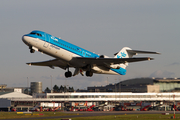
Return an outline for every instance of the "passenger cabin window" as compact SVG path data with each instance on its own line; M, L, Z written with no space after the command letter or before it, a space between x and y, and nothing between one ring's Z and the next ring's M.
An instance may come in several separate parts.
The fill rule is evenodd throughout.
M38 33L36 33L36 35L42 37L42 35Z

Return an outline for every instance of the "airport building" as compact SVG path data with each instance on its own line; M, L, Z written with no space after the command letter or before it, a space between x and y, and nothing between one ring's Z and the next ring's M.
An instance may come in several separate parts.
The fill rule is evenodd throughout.
M150 93L155 92L153 93L164 92L174 92L172 91L180 92L180 78L138 78L134 79L131 79L120 82L115 84L111 84L104 86L99 86L89 87L87 88L89 92L125 92L142 93Z
M5 84L1 84L0 87L0 92L15 92L24 93L24 91L28 88L26 87L7 87L7 85Z
M36 93L42 93L42 82L31 82L31 87L30 85L31 90L31 94Z
M32 96L23 93L15 90L5 92L6 88L2 86L2 92L0 92L0 110L10 111L12 108L18 110L37 109L45 109L49 108L63 110L80 110L85 109L91 110L92 105L97 110L110 111L118 106L120 110L127 109L135 110L144 108L151 105L152 110L172 110L172 106L175 101L175 105L180 108L180 91L179 93L180 85L180 78L162 78L164 79L156 78L135 78L137 79L132 79L120 82L116 84L111 84L106 86L92 87L88 87L88 92L73 92L51 93L42 93L42 83L40 82L31 83L30 90Z
M42 82L31 82L30 85L30 87L7 87L7 85L5 84L1 84L0 87L0 92L5 92L3 93L12 92L17 92L21 93L30 94L32 95L34 93L42 93Z
M79 110L83 108L83 109L95 106L97 110L101 110L106 111L110 110L117 106L126 107L126 109L137 109L145 107L149 105L153 106L154 107L167 106L169 107L164 109L169 110L170 110L170 106L171 106L175 103L178 107L180 104L180 93L172 93L174 92L168 93L134 93L112 92L99 92L93 93L95 92L79 93L74 92L72 93L37 93L32 96L27 95L22 93L12 92L13 93L8 93L1 95L0 96L0 110L4 110L5 109L10 111L11 108L16 108L14 109L20 110L40 108L50 108L62 110L66 109L67 110L75 109Z

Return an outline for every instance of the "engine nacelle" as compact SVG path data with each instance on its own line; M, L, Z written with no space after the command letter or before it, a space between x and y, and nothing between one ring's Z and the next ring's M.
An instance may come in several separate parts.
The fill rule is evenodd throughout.
M108 56L104 55L100 55L99 58L110 58Z

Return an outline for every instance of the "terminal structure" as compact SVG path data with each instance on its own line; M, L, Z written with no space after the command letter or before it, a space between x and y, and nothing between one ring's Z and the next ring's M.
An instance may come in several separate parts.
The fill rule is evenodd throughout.
M127 109L131 109L136 110L146 108L147 110L147 106L153 110L173 110L172 106L176 104L176 109L177 111L180 104L180 91L179 93L180 85L180 79L174 78L176 79L166 79L144 78L139 79L134 79L123 81L119 83L112 85L103 86L95 87L88 87L88 92L73 92L51 93L43 93L39 91L39 87L36 93L32 91L32 96L17 91L11 92L0 92L0 109L10 111L12 108L18 110L37 109L46 109L48 108L62 110L86 110L93 106L94 110L100 110L107 111L112 110L118 107L118 110ZM42 87L42 84L37 83L37 85ZM32 85L31 83L31 88L33 88Z

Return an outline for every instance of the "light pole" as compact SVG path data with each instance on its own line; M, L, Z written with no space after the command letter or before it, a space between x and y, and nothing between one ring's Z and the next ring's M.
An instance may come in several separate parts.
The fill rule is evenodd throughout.
M117 80L115 77L115 92L117 92L116 80Z
M29 83L28 85L29 81L28 83L28 76L27 78L27 92L29 95L29 88L28 90Z
M50 74L51 80L51 94L52 92L52 76Z
M107 78L107 86L108 84L108 76Z
M119 92L121 92L121 82L120 84L121 79L119 77Z

